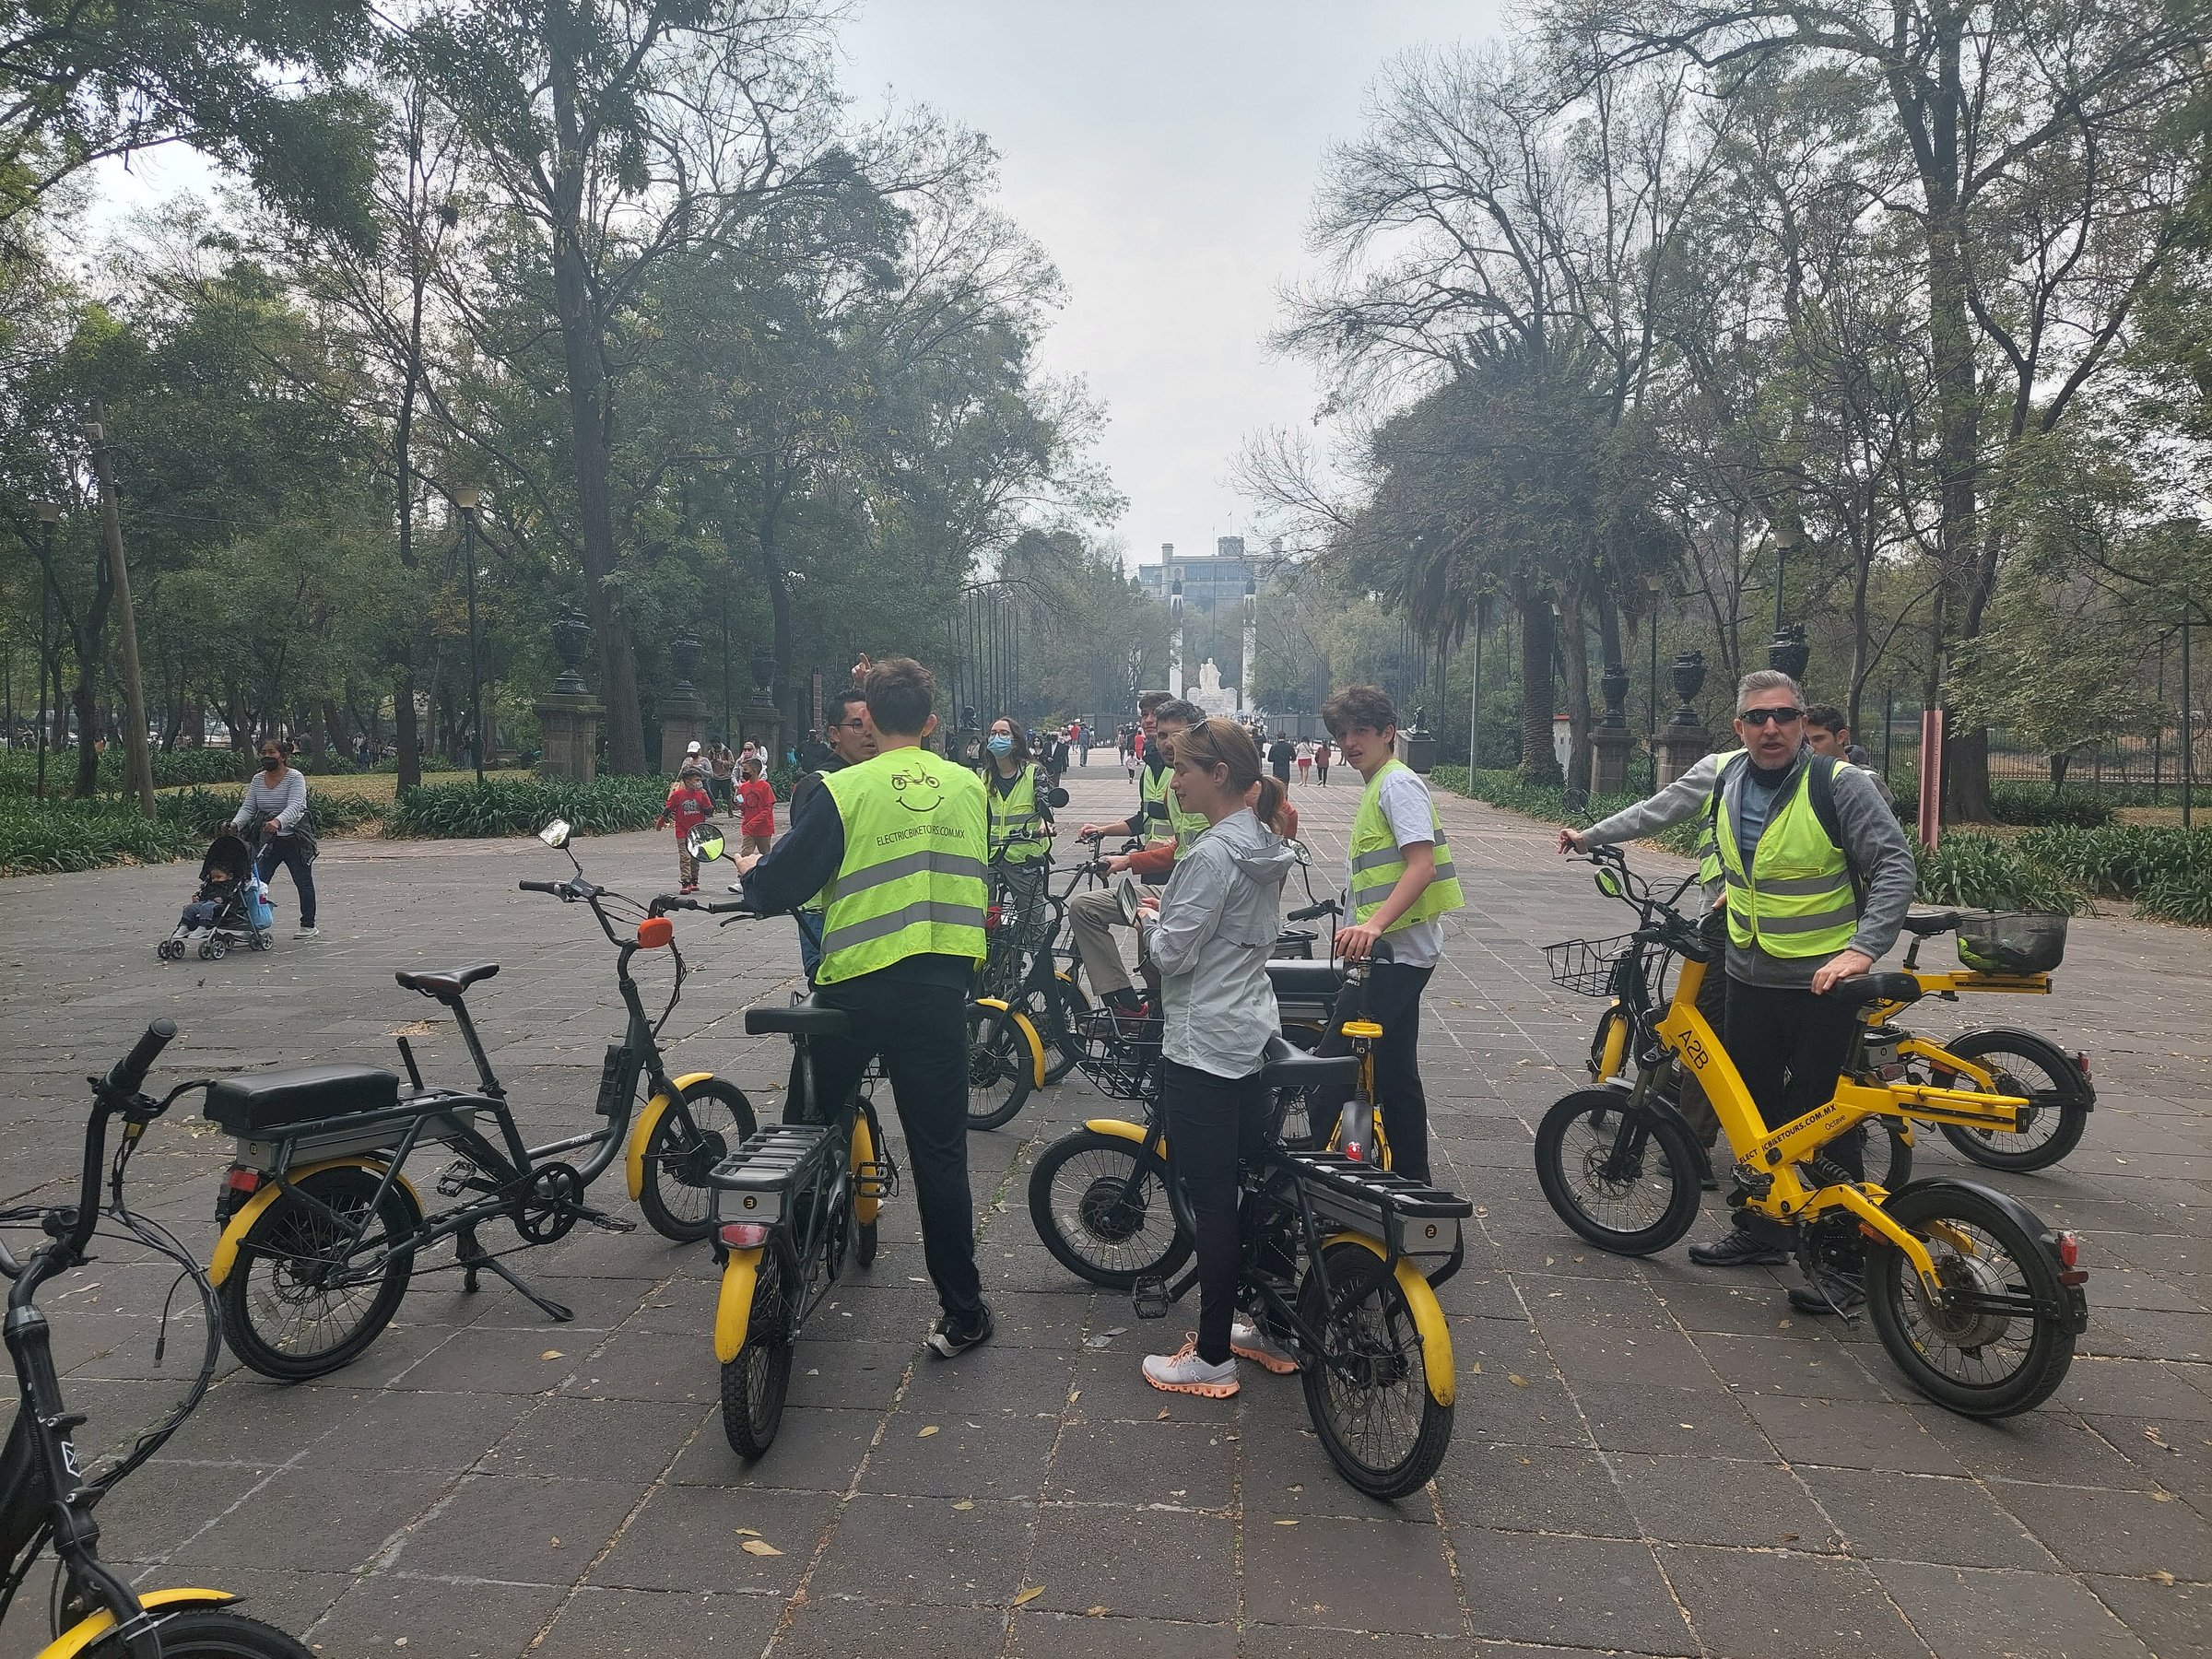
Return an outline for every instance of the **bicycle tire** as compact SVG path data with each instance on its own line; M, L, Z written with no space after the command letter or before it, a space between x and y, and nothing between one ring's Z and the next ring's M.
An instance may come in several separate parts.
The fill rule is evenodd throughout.
M971 1132L994 1130L1011 1121L1022 1109L1034 1087L1036 1056L1023 1030L1008 1011L971 1003L968 1008L969 1053L966 1122Z
M1137 1141L1081 1128L1057 1139L1040 1156L1030 1181L1029 1200L1032 1225L1050 1253L1077 1277L1110 1289L1128 1292L1141 1276L1171 1277L1190 1257L1191 1237L1175 1220L1167 1164ZM1171 1230L1163 1242L1147 1227L1155 1216L1166 1217ZM1080 1159L1089 1161L1077 1170L1064 1193L1061 1177Z
M720 1403L725 1438L740 1457L750 1463L767 1452L777 1434L787 1394L793 1354L785 1287L800 1277L788 1261L789 1243L779 1235L761 1252L745 1341L735 1358L721 1367Z
M1091 1011L1091 1005L1080 987L1067 974L1055 975L1057 992L1047 992L1043 999L1048 1011L1041 1021L1035 1008L1030 1009L1031 1018L1046 1042L1048 1057L1045 1081L1048 1086L1060 1084L1079 1064L1085 1053L1077 1031L1077 1018Z
M359 1216L374 1198L380 1177L367 1170L348 1165L308 1174L255 1219L241 1241L238 1259L220 1288L218 1302L225 1338L241 1362L262 1375L287 1382L307 1381L340 1369L366 1350L395 1313L411 1277L412 1253L391 1250L380 1277L347 1290L373 1289L335 1338L307 1352L263 1328L270 1315L288 1303L304 1308L325 1292L313 1283L316 1267L328 1265L327 1253L341 1241L334 1221L303 1201L311 1198L340 1216ZM372 1253L413 1234L422 1218L405 1189L395 1182L386 1193L374 1225L356 1253Z
M1619 1090L1586 1088L1565 1096L1548 1110L1537 1127L1535 1150L1538 1183L1556 1214L1584 1241L1614 1253L1642 1257L1671 1246L1688 1231L1698 1214L1703 1160L1686 1125L1671 1113L1643 1106L1630 1107ZM1664 1195L1653 1218L1640 1227L1610 1226L1578 1197L1572 1177L1579 1171L1620 1199L1648 1185L1650 1201ZM1590 1145L1577 1148L1570 1160L1567 1143L1575 1124L1590 1120ZM1647 1173L1645 1160L1652 1142L1664 1159L1664 1169Z
M1347 1482L1369 1497L1390 1501L1422 1488L1440 1467L1449 1448L1455 1408L1437 1403L1426 1382L1427 1346L1404 1287L1394 1274L1383 1274L1352 1306L1333 1311L1323 1303L1321 1277L1309 1269L1298 1290L1300 1323L1324 1335L1321 1347L1300 1371L1308 1412L1325 1451ZM1354 1416L1372 1415L1386 1387L1394 1400L1398 1450L1380 1462L1353 1444ZM1340 1242L1325 1249L1324 1258L1338 1284L1371 1272L1377 1260L1362 1243ZM1357 1352L1339 1352L1339 1342Z
M757 1130L757 1117L747 1095L735 1084L715 1076L688 1083L656 1122L643 1149L639 1205L650 1225L663 1236L677 1242L695 1242L708 1238L715 1227L713 1191L706 1182L711 1171ZM693 1112L693 1106L711 1101L727 1117L727 1124L712 1122L706 1112Z
M1968 1032L1945 1044L1947 1053L1979 1063L1998 1076L2000 1092L2021 1095L2030 1100L2032 1114L2049 1114L2053 1125L2049 1135L2034 1141L2027 1138L2032 1128L2019 1132L1983 1131L1961 1125L1938 1125L1947 1141L1965 1158L1984 1167L2014 1172L2032 1172L2054 1166L2076 1149L2085 1134L2091 1107L2074 1061L2054 1044L2028 1032L1994 1029ZM1931 1078L1942 1086L1959 1087L1964 1081L1932 1066Z
M1983 1419L2002 1418L2034 1407L2056 1390L2072 1360L2076 1334L2059 1321L2029 1313L2029 1336L2019 1363L1994 1382L1975 1382L1949 1373L1936 1363L1912 1328L1916 1322L1940 1336L1959 1336L1959 1353L1977 1355L2011 1333L2011 1319L1998 1328L1994 1315L1940 1312L1928 1307L1918 1278L1901 1251L1879 1238L1868 1244L1865 1285L1871 1321L1889 1357L1922 1393L1956 1414ZM2036 1235L2020 1226L2006 1205L1968 1182L1931 1182L1892 1196L1884 1211L1929 1246L1941 1277L1971 1276L1977 1288L2025 1293L2036 1302L2063 1306L2066 1294L2056 1265ZM1986 1258L1961 1253L1956 1241L1971 1229L1985 1234L2020 1271L2023 1283L2015 1287Z
M194 1607L166 1616L156 1613L156 1630L163 1659L314 1659L309 1649L291 1635L260 1621L222 1608ZM88 1650L87 1659L125 1659L128 1651L121 1636L111 1632Z

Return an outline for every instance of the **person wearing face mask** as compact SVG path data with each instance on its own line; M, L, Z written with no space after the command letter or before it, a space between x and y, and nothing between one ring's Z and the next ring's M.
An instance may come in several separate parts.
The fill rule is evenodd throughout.
M994 877L1014 901L1018 914L1030 915L1041 908L1034 903L1045 877L1053 826L1047 789L1022 733L1010 719L1003 716L993 722L984 744L989 853Z
M294 937L303 940L318 939L316 890L312 872L315 843L303 827L309 806L306 776L288 766L285 751L278 740L269 738L260 747L260 771L248 784L245 797L231 822L233 830L247 830L257 826L264 837L256 860L256 872L265 884L279 863L289 871L300 899L300 925Z

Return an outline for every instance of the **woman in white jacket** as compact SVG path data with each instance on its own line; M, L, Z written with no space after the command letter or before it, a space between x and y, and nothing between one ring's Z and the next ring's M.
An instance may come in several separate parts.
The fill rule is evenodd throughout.
M1260 1083L1265 1050L1279 1028L1279 1013L1265 966L1277 932L1280 890L1296 855L1280 834L1287 794L1277 780L1262 777L1260 755L1250 735L1231 721L1216 717L1175 738L1171 785L1183 812L1204 814L1210 826L1176 866L1145 935L1148 955L1160 973L1164 1010L1162 1092L1173 1170L1193 1208L1201 1298L1199 1326L1178 1353L1146 1358L1145 1376L1156 1388L1220 1398L1236 1394L1239 1354L1280 1372L1295 1368L1254 1329L1236 1324L1233 1308L1241 1259L1237 1204L1239 1159L1258 1158L1265 1131L1265 1092Z

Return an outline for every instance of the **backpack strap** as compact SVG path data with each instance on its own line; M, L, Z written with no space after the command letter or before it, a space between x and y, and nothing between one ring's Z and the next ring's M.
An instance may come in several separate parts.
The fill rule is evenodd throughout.
M1808 768L1808 792L1809 801L1818 821L1833 845L1841 852L1845 849L1834 795L1834 777L1838 766L1845 763L1831 756L1817 755L1810 758Z

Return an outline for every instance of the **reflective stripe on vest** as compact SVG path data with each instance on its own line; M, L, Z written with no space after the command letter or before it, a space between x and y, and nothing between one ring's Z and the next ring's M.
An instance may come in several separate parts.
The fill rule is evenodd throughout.
M1730 938L1738 948L1756 948L1776 958L1830 957L1847 947L1856 932L1860 909L1847 861L1821 824L1810 800L1810 765L1800 762L1796 780L1776 805L1761 832L1748 871L1743 863L1736 822L1727 792L1730 775L1747 763L1747 757L1721 767L1714 786L1718 805L1716 853L1725 877Z
M1379 805L1380 785L1395 771L1409 771L1395 759L1388 761L1367 782L1354 823L1350 843L1350 894L1356 923L1366 923L1392 892L1407 866L1390 822ZM1388 934L1464 907L1464 898L1453 863L1431 799L1430 805L1435 865L1433 878L1407 910L1383 931Z
M991 857L1007 863L1022 863L1042 857L1047 850L1041 840L1029 839L1038 835L1041 819L1038 808L1036 767L1025 766L1003 796L993 780L985 779Z
M831 983L884 969L912 956L935 953L980 959L985 955L987 812L982 782L972 771L917 747L892 749L825 777L842 822L845 848L838 875L828 889L818 983Z

